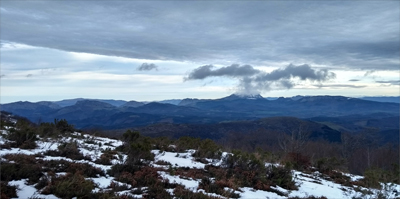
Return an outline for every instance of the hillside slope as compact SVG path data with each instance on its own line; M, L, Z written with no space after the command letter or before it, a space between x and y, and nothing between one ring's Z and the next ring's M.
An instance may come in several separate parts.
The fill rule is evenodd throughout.
M307 172L303 171L291 170L279 163L260 162L255 156L240 152L229 153L220 151L216 146L206 140L195 140L171 144L165 143L162 139L150 140L137 133L128 131L123 135L124 141L75 132L62 132L55 134L44 134L38 133L23 142L18 142L18 135L33 131L22 131L27 128L33 129L35 127L24 126L18 120L10 119L1 131L0 141L1 149L1 190L2 198L73 198L201 198L324 198L394 198L399 197L400 185L391 183L367 184L371 181L366 178L336 171L311 168ZM197 149L190 149L192 141L196 142Z

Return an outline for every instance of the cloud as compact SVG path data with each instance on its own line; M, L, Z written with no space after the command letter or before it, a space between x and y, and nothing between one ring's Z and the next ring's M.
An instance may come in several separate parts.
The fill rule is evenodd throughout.
M332 68L337 67L377 70L385 69L398 71L399 57L399 6L397 1L376 2L372 1L330 1L316 2L310 1L305 4L301 1L229 1L225 2L201 1L119 1L112 4L108 1L79 1L79 3L67 1L5 1L1 3L2 19L1 40L6 41L67 51L141 59L187 61L198 63L216 63L220 64L237 63L261 64L292 61L294 63L314 63Z
M297 66L290 64L290 65L283 69L279 69L275 70L270 73L266 73L261 75L257 77L256 81L273 81L281 79L288 79L297 77L301 79L302 80L323 81L333 78L335 78L335 74L330 72L326 69L318 70L312 69L309 65L305 64L303 65Z
M33 74L29 74L25 76L28 77L28 78L33 76Z
M152 63L148 64L149 63L143 63L142 65L137 68L137 70L142 71L149 71L155 69L153 70L158 70L158 66Z
M239 84L236 89L239 94L257 94L263 91L286 89L292 88L297 84L293 81L296 79L303 81L307 80L312 81L323 82L336 77L335 73L331 72L326 69L317 70L312 68L307 64L296 66L291 64L282 69L278 69L268 73L255 69L249 65L245 65L241 66L237 64L233 64L233 65L216 69L213 65L207 65L201 66L195 69L186 77L184 77L184 81L193 80L202 80L211 77L226 77L239 79Z
M364 75L364 77L369 76L377 71L373 70L368 70L370 71L366 71Z
M357 82L355 81L361 81L358 79L351 79L347 81Z
M364 88L368 86L362 85L357 85L341 84L331 84L327 85L319 84L315 84L317 85L313 85L319 88Z
M237 64L233 64L230 66L224 67L214 70L211 69L216 68L212 65L205 65L193 70L184 80L193 80L204 79L208 77L216 77L220 76L233 77L239 77L250 76L262 72L258 70L249 65L245 65L241 66Z
M390 80L388 81L374 81L377 83L387 84L394 85L400 85L400 80Z

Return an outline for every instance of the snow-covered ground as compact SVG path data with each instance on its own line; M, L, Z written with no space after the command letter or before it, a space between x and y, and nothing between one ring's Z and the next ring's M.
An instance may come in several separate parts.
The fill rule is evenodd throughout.
M299 190L287 190L277 186L271 188L287 194L287 196L281 196L276 193L254 189L250 187L242 187L234 192L240 194L240 198L246 198L250 199L259 198L270 198L305 197L312 196L319 197L324 196L328 198L352 198L356 197L367 198L376 198L380 192L389 198L394 198L399 197L400 189L400 185L394 184L382 184L384 189L380 190L376 189L369 189L372 194L364 194L357 190L363 190L365 188L345 186L325 179L317 172L309 174L293 170L292 173ZM61 139L50 139L37 141L38 148L27 150L28 149L13 148L9 149L3 148L0 151L2 161L7 161L2 157L7 154L19 154L34 155L43 154L49 150L57 150L59 145L66 142L77 142L80 152L92 160L74 160L65 157L49 156L37 156L36 159L51 160L63 160L78 163L87 163L106 172L113 165L103 165L94 162L106 151L114 150L124 142L118 140L93 136L76 132L70 137L65 137ZM195 161L192 155L195 151L193 150L188 150L184 153L169 152L157 150L151 150L155 156L155 160L149 164L156 168L165 168L164 171L157 171L162 178L181 185L194 192L202 192L211 196L217 196L225 198L214 193L207 193L203 190L198 188L201 180L170 174L167 168L186 167L197 169L204 169L206 164ZM27 179L9 181L9 184L18 186L17 194L19 198L24 199L32 197L51 199L58 197L51 195L43 195L32 185L27 185ZM131 189L135 189L135 187L117 181L110 175L88 178L98 186L92 191L97 192L108 188L112 183L123 184ZM127 155L120 153L114 155L115 159L112 160L112 164L125 163ZM141 199L142 195L134 195L128 190L117 192L120 194L127 194ZM348 176L354 181L364 178L361 176L356 176L349 174L343 174ZM209 160L212 164L216 166L220 165L221 160ZM0 144L5 144L8 140L1 136L0 139ZM170 163L170 165L157 165L157 161ZM168 192L173 194L173 190L169 188ZM67 173L59 173L56 175L64 175ZM3 134L8 132L2 129ZM227 154L223 152L223 157Z

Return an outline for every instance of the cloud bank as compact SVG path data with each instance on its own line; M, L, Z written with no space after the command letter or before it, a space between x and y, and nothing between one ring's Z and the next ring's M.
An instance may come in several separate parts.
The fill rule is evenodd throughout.
M325 69L316 70L305 64L296 66L291 64L284 68L275 70L269 73L255 69L249 65L244 65L232 64L234 65L219 68L217 69L212 65L207 65L201 66L191 71L187 77L184 77L184 81L195 80L202 80L211 77L225 77L238 79L240 84L236 87L237 93L245 95L258 94L263 91L277 90L282 89L292 89L296 84L296 80L318 82L324 82L335 78L336 74Z
M1 40L23 44L70 51L141 59L187 61L199 63L246 63L254 65L267 65L278 62L307 63L337 67L372 70L398 70L400 49L399 42L399 5L397 1L306 1L234 1L119 1L46 1L37 0L33 1L1 1Z

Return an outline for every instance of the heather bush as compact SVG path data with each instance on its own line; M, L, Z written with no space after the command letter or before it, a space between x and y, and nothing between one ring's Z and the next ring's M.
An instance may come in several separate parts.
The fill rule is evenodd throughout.
M58 146L58 150L49 150L44 153L44 155L55 156L60 156L68 158L75 160L91 160L91 158L89 157L84 156L80 151L78 145L78 144L75 140L74 142L64 143L63 143Z
M28 184L33 184L37 182L43 174L41 171L41 169L40 165L34 164L27 164L15 163L1 162L1 181L8 181L15 180L28 179Z
M0 194L1 199L3 199L16 198L17 196L17 191L16 193L17 187L18 186L13 186L8 184L8 182L5 182L4 181L0 182L0 184L1 188L0 186L1 193Z
M77 163L64 160L50 160L48 161L43 161L43 171L46 172L51 172L55 173L60 172L65 172L74 174L75 173L81 173L86 177L92 177L105 176L105 175L104 171L87 163Z
M117 178L124 172L132 173L132 174L137 171L140 170L140 166L136 165L128 164L116 164L112 166L111 169L108 170L107 173L108 174Z
M203 194L205 193L200 192L196 192L196 193L186 189L185 188L181 186L177 186L174 190L174 192L173 192L175 197L181 199L223 199L220 197L210 196Z
M58 176L52 177L50 184L43 189L42 194L53 194L61 198L71 198L75 197L82 198L91 198L92 192L94 188L94 184L91 180L86 180L82 174L80 173L76 173L74 174L68 174L64 176Z
M225 190L223 184L217 183L211 181L210 178L203 178L199 184L198 189L204 189L206 192L211 193L215 193L225 197L232 198L239 198L240 196L241 195L236 193L232 190Z
M143 194L143 198L148 199L172 199L173 197L166 191L164 186L162 182L158 181L157 183L151 184L148 188L148 190L146 194Z
M112 159L116 159L117 158L113 156L117 153L114 151L107 150L105 151L104 151L102 155L101 155L99 159L95 160L95 163L99 164L108 165L112 165L111 161Z

